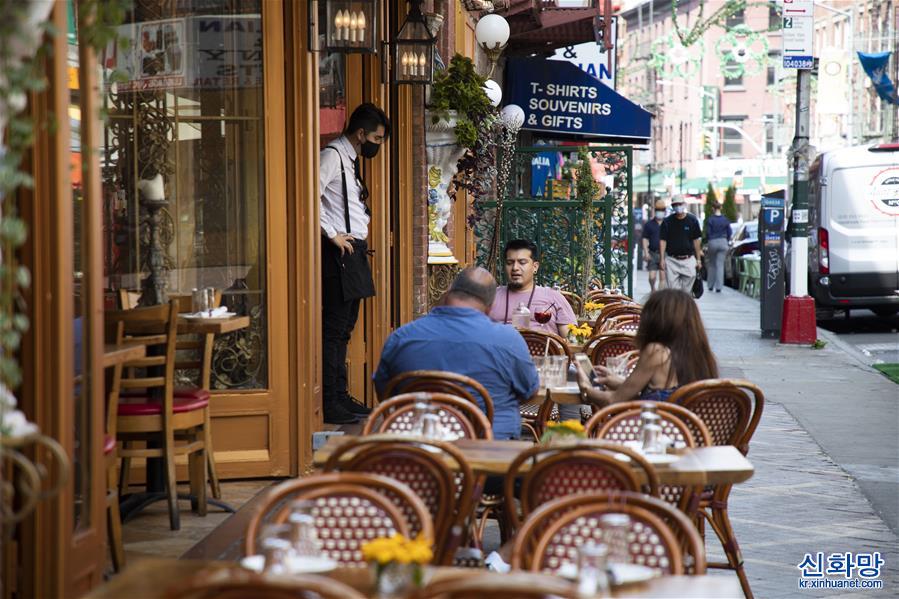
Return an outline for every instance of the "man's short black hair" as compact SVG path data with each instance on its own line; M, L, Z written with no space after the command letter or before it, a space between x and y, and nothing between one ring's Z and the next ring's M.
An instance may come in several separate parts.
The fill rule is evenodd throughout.
M377 130L378 126L383 126L385 130L385 138L389 137L391 128L389 119L382 109L371 103L363 103L356 108L351 115L346 128L345 133L352 133L361 128L368 134Z
M521 250L525 249L530 251L532 260L537 261L539 260L539 250L537 244L531 240L519 239L516 239L506 242L503 252L504 259L510 250Z

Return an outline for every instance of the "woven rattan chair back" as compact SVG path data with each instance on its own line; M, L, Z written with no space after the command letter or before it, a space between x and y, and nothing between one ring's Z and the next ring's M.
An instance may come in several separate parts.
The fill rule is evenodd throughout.
M369 439L362 437L341 445L329 458L324 467L325 471L345 471L368 472L385 476L397 480L412 489L428 508L435 527L435 564L451 563L456 547L449 546L450 536L454 526L464 527L473 509L472 496L475 483L474 475L463 454L453 445L437 441ZM416 535L420 529L420 523L415 520L416 514L401 502L401 506ZM448 463L455 463L452 469Z
M594 302L606 304L606 305L614 303L629 302L634 301L630 297L622 293L613 293L607 290L601 289L595 289L588 292L586 300Z
M584 311L584 299L579 295L573 292L567 291L559 291L570 305L575 315L582 315Z
M640 320L640 316L635 314L622 314L620 315L611 317L603 321L601 327L600 333L621 332L636 333L639 328Z
M489 421L493 421L494 408L492 399L485 387L471 377L447 371L431 370L417 370L399 374L388 381L383 394L384 398L389 398L402 393L422 392L445 393L461 397L470 401L481 408ZM481 397L483 404L479 402L476 396Z
M539 506L558 498L574 495L607 491L641 491L641 483L635 470L630 466L631 462L620 459L621 453L631 457L635 454L625 448L609 446L607 450L600 447L583 445L561 446L539 445L522 451L511 464L505 478L505 506L510 521L515 529ZM651 493L658 493L658 483L653 467L640 456L635 459L650 479ZM514 481L521 476L520 507L521 517L515 507Z
M695 556L692 568L694 574L704 574L706 569L703 542L692 522L682 513L659 499L642 494L629 492L611 492L573 496L555 500L545 504L532 513L516 534L513 546L511 564L513 569L556 572L565 563L577 563L577 547L592 542L603 542L602 530L596 523L603 514L624 513L630 518L631 531L628 537L631 562L659 570L663 574L677 575L684 573L683 546L688 547L689 554Z
M607 358L621 355L636 349L635 338L633 334L625 333L610 333L608 334L601 334L590 340L585 348L585 352L589 355L591 360L594 365L604 365Z
M735 445L744 454L748 454L749 442L757 427L764 407L764 395L758 387L749 381L724 379L711 379L687 384L677 389L669 398L669 402L683 406L697 415L706 425L711 435L713 445Z
M245 599L249 597L256 599L364 599L364 596L351 587L335 579L310 574L292 575L287 579L279 579L249 571L242 568L233 567L226 570L216 568L202 571L189 579L168 589L164 595L166 599Z
M572 352L565 339L558 335L550 332L518 328L518 331L526 342L531 356L556 355L565 355L571 362L572 358Z
M284 523L288 517L293 500L304 499L313 501L313 515L324 555L345 566L366 566L360 547L368 541L398 533L409 537L414 529L405 514L413 511L423 537L434 540L434 528L428 509L424 503L409 487L388 477L369 473L341 472L315 475L286 481L270 489L251 518L247 530L245 541L246 555L255 555L257 538L266 523ZM402 503L409 507L397 507Z
M435 407L443 428L460 438L475 439L492 439L492 425L477 405L466 399L444 393L415 392L398 395L380 404L375 408L363 427L362 435L377 433L412 433L415 410L415 404L419 402L427 402Z
M521 572L516 572L499 577L490 573L467 573L463 576L453 576L439 580L428 585L417 596L423 599L545 599L553 598L566 599L574 599L580 596L574 584L566 580L552 576Z

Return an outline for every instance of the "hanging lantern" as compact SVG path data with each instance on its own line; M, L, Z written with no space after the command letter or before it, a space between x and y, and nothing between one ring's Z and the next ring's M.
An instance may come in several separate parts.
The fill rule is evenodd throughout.
M378 0L326 0L326 10L325 21L320 26L324 28L324 50L332 52L357 53L375 53L377 46L376 36L377 28ZM310 15L314 14L312 10L317 10L317 0L313 0L310 4Z
M392 42L392 60L393 80L398 84L411 84L415 83L428 84L432 82L434 51L436 38L432 33L421 10L422 0L411 0L411 8L399 32Z

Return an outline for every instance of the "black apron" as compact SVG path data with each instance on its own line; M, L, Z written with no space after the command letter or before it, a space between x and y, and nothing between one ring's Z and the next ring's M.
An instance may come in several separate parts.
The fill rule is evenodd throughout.
M322 239L322 267L323 277L336 276L340 277L343 301L348 302L353 300L371 297L375 296L375 290L370 265L368 259L368 249L367 242L363 240L351 239L354 253L345 252L341 256L341 249L323 234ZM331 149L338 153L341 171L345 217L345 225L347 233L351 230L349 214L349 202L345 172L342 156L336 148L329 146L325 149Z

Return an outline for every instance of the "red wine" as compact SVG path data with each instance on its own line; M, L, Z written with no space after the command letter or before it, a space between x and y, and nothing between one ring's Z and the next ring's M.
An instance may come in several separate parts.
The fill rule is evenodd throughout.
M535 311L534 318L538 323L543 324L547 323L551 320L552 316L552 312L548 310L544 312Z

